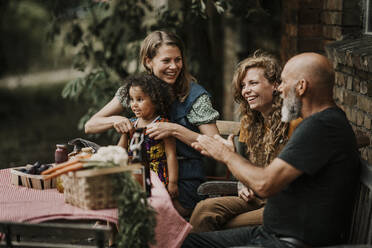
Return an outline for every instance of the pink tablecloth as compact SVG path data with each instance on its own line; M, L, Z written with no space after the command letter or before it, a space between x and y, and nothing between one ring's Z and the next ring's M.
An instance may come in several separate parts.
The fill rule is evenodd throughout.
M117 209L89 210L85 210L65 203L63 194L58 193L57 189L41 190L37 190L19 186L12 185L10 181L10 169L0 170L0 221L25 222L37 223L49 220L62 219L85 219L106 220L117 224L118 216ZM152 195L149 199L150 203L157 212L162 214L157 215L157 225L155 230L157 243L154 247L179 247L191 229L191 225L180 216L173 207L171 200L166 190L158 178L155 173L151 173L151 179L153 184Z

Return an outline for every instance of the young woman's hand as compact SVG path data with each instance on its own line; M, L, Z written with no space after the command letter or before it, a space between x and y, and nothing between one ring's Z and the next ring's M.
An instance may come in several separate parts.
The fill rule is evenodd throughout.
M238 196L247 202L248 202L255 198L255 196L254 192L250 189L246 187L243 184L238 190Z
M172 127L173 127L172 123L166 122L160 122L156 123L153 123L148 125L147 128L147 133L148 133L150 138L154 138L156 140L163 139L171 136L172 134Z
M113 126L118 133L130 133L134 132L134 127L133 125L128 118L120 116L120 118L118 115L118 117L114 119L114 121Z
M100 133L108 130L112 128L115 128L116 131L120 133L130 130L130 128L125 130L124 124L119 123L127 123L128 119L122 116L121 114L124 110L124 108L120 101L115 97L85 123L85 133ZM118 127L114 127L115 123Z
M178 187L177 183L173 182L169 182L168 185L167 189L168 189L169 194L172 199L176 198L178 195Z

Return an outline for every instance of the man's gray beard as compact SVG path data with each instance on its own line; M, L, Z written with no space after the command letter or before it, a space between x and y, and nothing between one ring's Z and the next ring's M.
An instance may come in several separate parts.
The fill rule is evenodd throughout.
M282 116L281 120L284 122L289 122L300 117L301 107L302 109L302 103L300 99L296 96L295 87L294 87L288 92L288 96L285 98L283 98L283 104L281 112Z

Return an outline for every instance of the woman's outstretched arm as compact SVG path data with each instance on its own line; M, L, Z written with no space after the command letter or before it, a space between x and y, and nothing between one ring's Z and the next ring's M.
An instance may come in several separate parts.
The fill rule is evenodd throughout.
M124 111L124 108L118 99L115 97L108 103L104 107L91 117L85 125L85 133L98 133L103 132L111 128L116 128L114 129L119 133L133 132L133 126L129 119L123 116L118 115Z
M147 127L147 131L150 137L156 139L156 140L161 139L172 136L186 144L191 146L191 143L195 142L199 134L177 123L162 122L160 123L155 123L151 124ZM203 124L198 127L201 133L208 136L212 136L219 133L217 127L215 123L210 123L208 124Z
M203 94L194 103L187 116L188 121L193 125L198 127L199 131L203 134L208 136L212 136L219 133L215 121L219 117L219 113L213 108L210 98L207 94ZM167 137L172 136L178 139L187 145L191 145L191 143L195 142L199 134L179 124L175 123L167 123L164 122L160 123L155 123L148 128L147 130L151 137L157 139L161 139Z

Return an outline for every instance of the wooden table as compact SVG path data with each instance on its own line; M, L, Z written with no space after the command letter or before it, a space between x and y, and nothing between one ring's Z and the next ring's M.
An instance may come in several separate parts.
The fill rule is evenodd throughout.
M0 170L0 221L23 222L38 223L51 220L62 219L75 220L79 219L86 220L99 220L108 221L116 224L118 220L118 214L117 209L85 210L65 203L63 194L59 193L56 189L40 190L32 189L24 187L12 185L10 181L10 169ZM191 229L191 225L182 218L173 207L171 200L166 190L155 173L151 172L151 178L153 186L152 191L152 196L148 199L151 206L159 213L157 216L157 224L155 230L155 236L157 243L154 247L179 247Z

